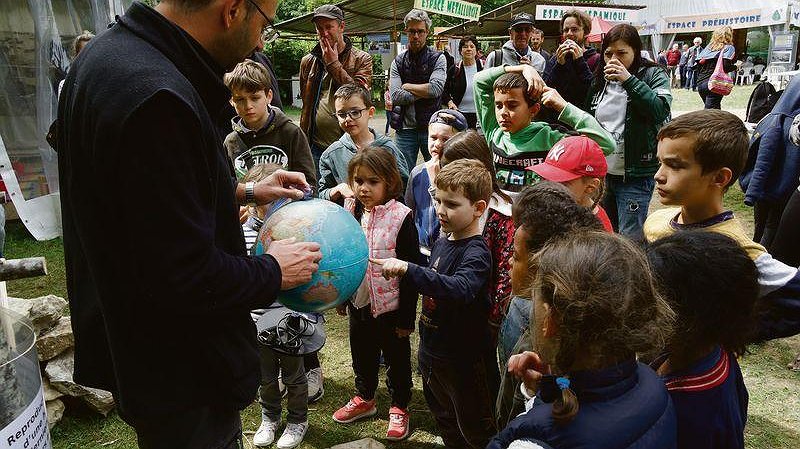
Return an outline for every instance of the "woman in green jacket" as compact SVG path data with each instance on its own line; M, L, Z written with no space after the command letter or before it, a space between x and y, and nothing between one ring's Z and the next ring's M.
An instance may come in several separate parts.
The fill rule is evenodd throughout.
M589 111L597 120L616 140L617 150L607 156L608 172L606 179L606 194L602 204L617 232L635 239L642 238L642 227L647 216L649 203L652 197L655 184L653 177L659 165L656 154L657 144L657 134L661 126L670 119L671 94L669 77L662 67L641 57L642 44L636 28L627 24L620 24L613 27L603 38L601 53L603 59L596 68L594 80L589 93Z

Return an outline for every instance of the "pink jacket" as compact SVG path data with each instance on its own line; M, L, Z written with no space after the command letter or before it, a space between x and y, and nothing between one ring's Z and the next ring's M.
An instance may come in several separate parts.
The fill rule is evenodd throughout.
M383 205L377 206L372 209L372 216L366 232L370 258L389 258L397 256L396 245L399 231L407 215L411 213L411 209L396 200L391 200ZM371 312L374 317L399 309L400 291L399 287L400 281L397 277L387 280L382 277L380 266L369 263L364 281L369 287ZM346 197L344 205L345 209L352 213L355 213L355 199Z

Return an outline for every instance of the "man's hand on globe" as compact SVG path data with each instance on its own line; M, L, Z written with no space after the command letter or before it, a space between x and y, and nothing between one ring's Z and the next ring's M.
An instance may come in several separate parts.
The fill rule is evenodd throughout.
M295 242L295 238L277 240L272 242L266 252L268 254L275 258L281 269L281 289L285 290L293 288L311 281L312 276L318 269L318 264L322 257L319 244L315 242Z
M279 169L271 175L255 184L254 189L255 200L258 205L263 205L280 198L289 198L297 200L301 199L305 196L305 192L310 190L311 188L307 182L303 173L283 170Z
M400 277L404 275L408 268L408 262L394 258L382 259L378 259L370 258L368 262L382 266L382 276L387 280L394 277Z

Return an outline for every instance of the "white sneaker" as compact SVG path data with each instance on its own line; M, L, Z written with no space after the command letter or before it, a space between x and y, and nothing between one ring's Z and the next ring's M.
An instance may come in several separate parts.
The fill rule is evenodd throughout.
M308 385L308 403L313 403L318 401L322 398L324 394L323 375L322 368L318 367L310 370L306 373Z
M256 446L263 447L270 446L274 442L279 422L274 422L267 419L262 419L261 425L256 432L253 438L253 444Z
M303 423L288 423L283 433L277 442L277 449L290 449L296 447L302 442L308 428L308 423L307 421Z

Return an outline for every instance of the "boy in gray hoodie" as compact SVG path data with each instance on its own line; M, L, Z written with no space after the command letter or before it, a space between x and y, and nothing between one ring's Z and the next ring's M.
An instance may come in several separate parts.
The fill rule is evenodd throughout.
M273 96L269 71L261 64L250 60L245 60L224 76L224 83L232 91L231 103L239 116L232 119L233 131L226 138L224 143L238 176L242 177L255 164L276 164L287 170L303 172L310 186L316 185L316 171L308 142L303 132L280 110L269 105Z
M319 163L320 178L318 185L318 194L319 198L341 203L344 198L353 197L353 193L347 182L347 171L349 162L356 153L369 146L384 148L395 156L403 184L404 190L408 179L408 168L404 157L390 138L385 135L378 136L374 130L369 127L369 121L373 118L375 110L372 100L367 90L357 84L345 84L338 88L334 95L336 112L336 116L340 126L345 132L340 139L332 144L322 153Z

